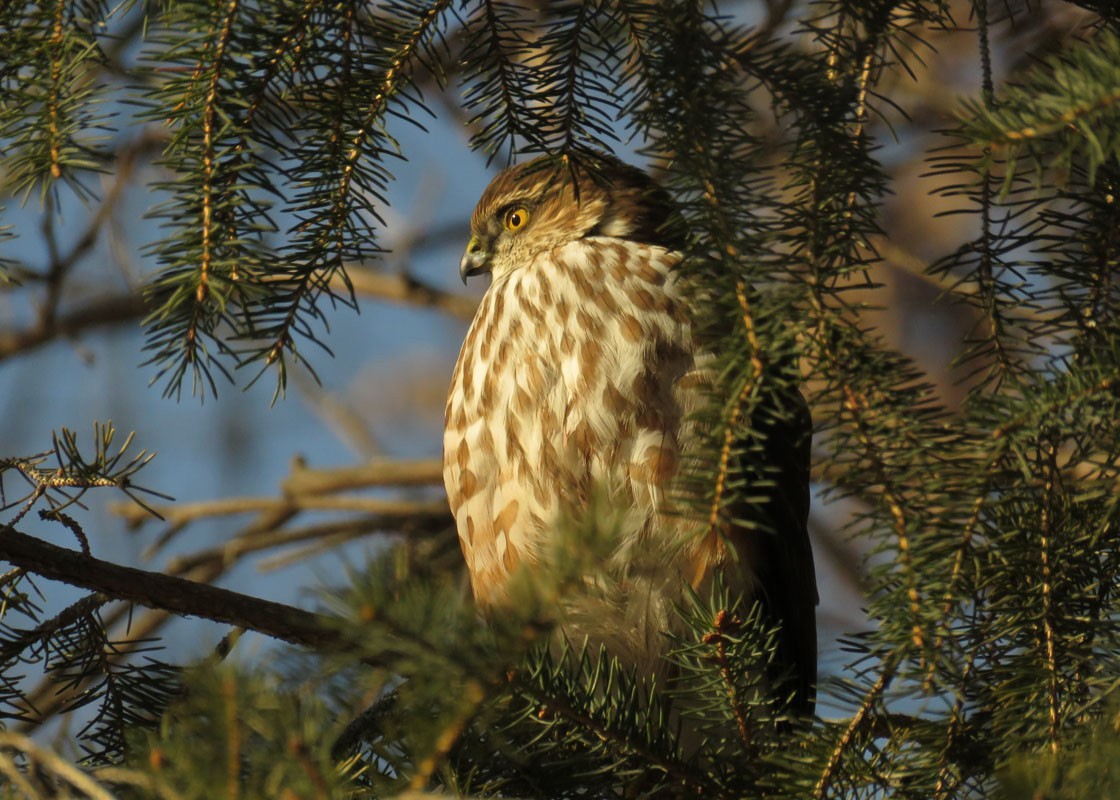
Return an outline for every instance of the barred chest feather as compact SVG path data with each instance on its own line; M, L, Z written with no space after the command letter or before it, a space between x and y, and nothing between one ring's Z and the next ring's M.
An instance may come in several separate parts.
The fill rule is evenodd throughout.
M613 507L626 509L615 561L623 566L635 547L667 546L691 534L677 517L665 514L666 489L678 471L689 437L685 421L698 401L699 373L693 353L686 310L672 275L680 255L667 249L604 237L588 237L538 255L532 262L495 277L477 312L455 366L446 411L444 446L444 480L477 600L484 606L501 603L509 574L523 562L535 563L553 523L564 510L585 506L592 491L605 491Z

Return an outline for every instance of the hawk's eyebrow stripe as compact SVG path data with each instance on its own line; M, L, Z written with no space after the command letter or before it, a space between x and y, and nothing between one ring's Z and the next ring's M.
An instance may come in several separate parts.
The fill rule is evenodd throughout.
M496 208L492 216L500 220L504 218L508 213L519 208L525 208L532 212L540 205L539 201L531 200L529 195L523 198L514 200Z

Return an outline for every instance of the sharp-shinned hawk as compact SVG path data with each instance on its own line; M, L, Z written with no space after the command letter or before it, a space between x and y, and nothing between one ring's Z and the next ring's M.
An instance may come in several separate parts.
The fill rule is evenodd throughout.
M795 706L811 710L816 669L815 576L807 532L809 429L808 409L797 391L781 414L756 415L766 443L759 450L769 479L760 481L752 502L721 516L718 532L679 502L686 464L702 440L694 415L707 390L709 357L693 341L693 309L681 287L682 231L669 195L642 171L609 157L571 159L545 156L500 172L485 190L471 218L471 238L461 264L462 277L489 272L492 279L467 335L455 367L446 408L444 443L445 483L477 602L492 613L506 601L510 578L519 568L538 569L557 521L602 497L622 514L604 571L612 581L594 603L573 597L561 620L568 636L588 637L633 665L655 670L688 585L702 592L718 571L729 588L761 603L770 620L782 626L777 657L793 678Z

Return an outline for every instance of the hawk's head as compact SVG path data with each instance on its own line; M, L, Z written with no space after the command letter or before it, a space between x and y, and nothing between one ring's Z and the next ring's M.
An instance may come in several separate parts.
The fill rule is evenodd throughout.
M645 173L610 156L544 156L504 170L493 179L474 210L471 221L471 237L459 268L464 281L468 276L490 272L497 278L528 262L539 253L585 237L604 236L675 248L683 246L682 230L669 195Z

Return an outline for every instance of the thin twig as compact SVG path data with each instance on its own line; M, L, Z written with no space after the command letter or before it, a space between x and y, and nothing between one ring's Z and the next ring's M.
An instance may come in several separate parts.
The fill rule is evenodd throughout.
M429 308L441 311L460 319L469 320L473 318L478 302L476 298L443 290L422 281L403 269L394 273L348 264L346 272L354 291L358 295L420 308ZM341 285L343 276L337 275L331 282Z
M878 678L866 694L863 701L834 747L827 763L814 789L813 796L814 800L823 800L832 781L836 774L844 756L858 735L874 718L872 711L894 678L895 663L891 661L883 665Z
M367 497L344 496L340 497L301 494L281 497L236 497L178 505L158 505L152 507L171 525L182 525L202 518L268 511L349 511L376 515L386 520L417 517L424 518L446 513L447 506L445 501L418 502ZM119 503L110 505L110 510L123 518L127 524L135 527L152 518L148 512L132 504Z
M320 544L328 541L331 547L378 530L390 530L399 536L406 520L398 518L373 515L347 519L295 528L283 528L246 537L239 536L212 548L171 559L165 569L174 575L210 563L233 563L243 556L288 545L310 542ZM426 532L450 527L452 520L445 503L433 507L431 516L410 515L406 521Z
M752 739L746 711L738 695L726 647L727 643L726 633L733 632L742 624L736 619L731 618L725 610L720 609L713 620L713 630L704 635L703 643L716 646L716 662L719 666L721 677L725 684L728 701L735 719L741 743L747 755L754 755L756 751Z
M380 460L357 466L319 469L307 468L300 460L294 464L290 476L282 483L282 489L286 495L322 494L344 490L380 486L421 487L442 485L443 468L441 459L424 459L420 460Z
M1041 612L1044 637L1045 659L1047 678L1048 743L1051 753L1056 754L1060 751L1060 701L1062 694L1060 684L1061 679L1057 663L1058 656L1055 642L1053 577L1050 551L1054 534L1054 513L1056 484L1059 480L1059 472L1057 464L1057 447L1052 441L1047 448L1045 456L1046 475L1043 484L1043 504L1040 517L1041 534L1039 543L1040 555L1042 602Z

